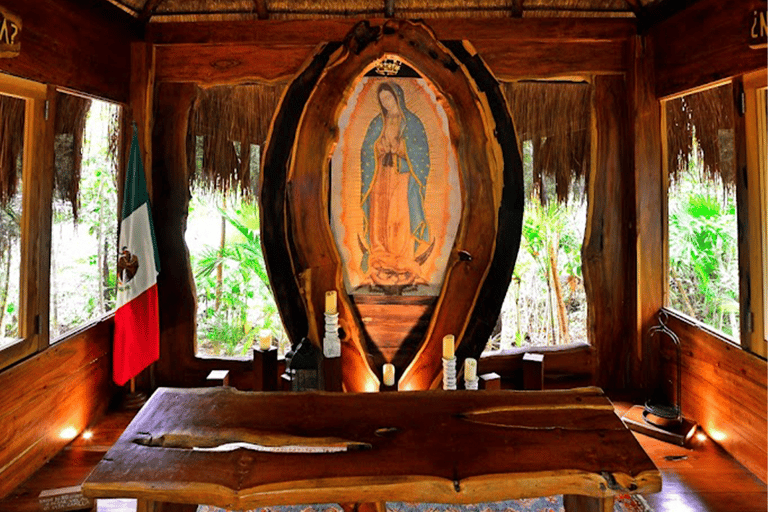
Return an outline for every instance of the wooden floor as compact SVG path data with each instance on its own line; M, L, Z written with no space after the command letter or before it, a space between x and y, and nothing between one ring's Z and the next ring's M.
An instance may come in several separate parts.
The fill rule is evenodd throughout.
M690 448L683 448L661 442L640 434L635 435L663 474L663 489L661 493L645 496L655 512L768 512L768 497L766 485L739 464L710 439L695 441ZM119 436L135 414L128 412L111 412L90 429L93 435L89 440L79 437L30 478L0 502L0 512L38 512L43 510L39 503L39 493L44 490L79 485ZM622 414L630 404L616 403L617 413Z

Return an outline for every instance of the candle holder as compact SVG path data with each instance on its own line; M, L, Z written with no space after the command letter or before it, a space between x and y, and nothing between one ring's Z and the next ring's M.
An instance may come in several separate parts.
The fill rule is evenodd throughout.
M338 331L338 313L330 314L325 312L325 330L323 344L323 354L325 358L337 358L341 356L340 338Z
M442 358L443 366L443 390L456 390L457 383L456 380L456 358L454 357L450 359Z
M465 379L464 383L466 391L467 390L478 390L478 387L479 379L475 378L477 379L471 380L467 380Z

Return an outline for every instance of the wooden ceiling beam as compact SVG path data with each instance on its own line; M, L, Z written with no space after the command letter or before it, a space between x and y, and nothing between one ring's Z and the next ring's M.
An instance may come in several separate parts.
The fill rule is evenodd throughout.
M148 21L149 19L157 8L164 0L147 0L138 18L142 21Z
M254 4L257 15L259 20L265 20L269 18L269 12L266 4L266 0L254 0Z
M429 24L440 39L450 40L454 39L487 40L496 41L500 39L520 41L559 42L570 41L574 42L625 41L637 34L635 19L625 18L588 19L584 18L526 18L518 19L508 17L504 18L464 18L430 19ZM146 40L155 44L194 44L259 43L272 44L314 45L324 41L341 41L358 20L352 19L327 19L323 20L282 20L278 23L265 24L254 31L254 21L209 22L182 22L150 23L147 27ZM373 24L381 21L372 20Z

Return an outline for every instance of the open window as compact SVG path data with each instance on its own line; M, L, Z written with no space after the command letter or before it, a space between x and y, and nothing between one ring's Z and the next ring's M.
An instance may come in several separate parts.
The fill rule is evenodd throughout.
M581 270L581 251L587 218L587 199L585 180L590 162L590 126L592 85L585 82L560 82L527 81L503 84L522 149L525 191L525 210L523 218L523 234L511 283L495 330L486 348L487 352L534 346L559 346L575 343L587 343L587 303Z
M110 102L57 92L54 149L54 191L52 203L50 279L49 337L52 342L113 310L115 306L115 287L117 224L117 162L120 133L121 107Z
M765 126L765 76L764 72L668 100L663 103L663 131L665 138L667 233L667 283L666 304L691 322L725 340L762 355L766 353L765 264L766 228L765 148L767 144Z
M189 251L197 298L196 354L200 357L229 358L248 357L255 341L268 332L281 354L290 348L272 293L262 253L257 196L261 151L282 86L244 85L231 87L216 87L200 91L193 108L188 149L192 190L185 239Z

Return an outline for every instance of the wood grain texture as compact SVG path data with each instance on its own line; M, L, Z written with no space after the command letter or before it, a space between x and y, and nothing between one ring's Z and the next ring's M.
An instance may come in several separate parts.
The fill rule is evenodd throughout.
M553 392L429 392L356 394L350 393L244 393L225 388L176 390L160 388L83 485L84 493L92 497L127 497L183 503L206 503L236 509L267 505L336 502L419 501L453 503L468 503L563 493L605 498L623 492L657 492L660 488L660 474L613 411L613 407L597 387ZM174 431L194 432L214 423L220 429L242 432L259 429L310 437L340 437L370 444L371 449L328 454L285 454L240 450L229 452L207 452L146 446L133 441ZM467 420L467 414L500 409L522 411L514 415L489 414L500 426ZM381 427L395 427L388 436L375 434ZM542 450L558 453L558 457L542 457ZM207 412L214 409L220 412L214 420ZM607 485L612 477L617 485Z
M0 453L0 497L4 496L39 468L70 440L59 438L59 432L66 427L73 427L79 432L105 409L111 394L111 342L113 321L111 317L80 333L1 373L0 386L4 391L0 397L0 446L4 446Z
M436 298L432 297L418 297L427 300L414 301L412 297L393 297L383 301L381 297L359 295L351 298L362 324L362 331L366 344L367 351L370 355L372 367L378 371L386 363L392 363L400 373L407 367L416 353L428 329L431 317L435 309Z
M149 197L152 197L152 175L151 171L152 153L152 134L154 87L155 82L156 56L155 48L151 45L141 42L133 42L131 46L130 114L129 119L137 124L139 140ZM118 211L122 211L122 188L124 184L122 179L119 186L119 207ZM124 134L124 138L132 140L132 129Z
M588 203L587 224L582 251L584 283L588 305L588 338L595 348L597 371L595 384L608 389L625 389L629 386L631 374L627 369L637 355L634 350L636 288L634 284L635 266L635 233L631 220L634 215L634 190L632 184L632 174L625 171L632 168L628 107L627 102L627 86L624 77L595 77L594 115L592 154L593 161L588 179Z
M150 23L147 27L147 41L158 45L177 44L265 43L269 44L314 45L330 41L342 41L349 32L360 20L336 18L309 21L291 20L208 22L181 23L177 22ZM470 38L472 42L505 40L514 41L566 42L571 41L623 41L634 36L636 32L635 22L629 19L539 18L443 18L429 20L429 24L439 40L458 40ZM371 24L381 25L385 19L370 19Z
M734 160L736 176L736 205L737 221L739 294L739 337L742 347L746 350L751 350L752 334L753 327L748 324L748 313L760 314L760 310L756 311L752 303L753 294L750 286L761 282L760 277L753 281L752 276L762 274L763 270L759 265L756 269L752 267L753 260L752 251L759 252L757 247L753 248L753 244L759 245L761 241L760 237L750 241L750 235L756 232L753 223L759 223L758 219L766 215L760 214L753 218L750 214L747 156L746 112L741 112L739 106L742 101L746 102L743 80L740 75L732 80L734 123Z
M495 373L502 377L505 381L512 383L513 387L522 386L522 358L526 352L543 353L545 357L545 388L547 389L559 387L558 383L564 381L567 387L573 379L585 381L589 384L593 382L595 370L595 362L594 347L584 344L565 347L537 347L524 350L520 349L505 352L491 353L480 358L478 364L478 374Z
M766 361L745 351L698 327L674 313L670 313L669 327L679 336L683 350L682 377L683 414L696 420L707 433L737 460L766 483L767 437L768 428L766 407L767 371ZM676 381L675 354L667 348L661 354L663 365L663 378Z
M198 44L157 45L158 71L157 80L168 82L191 82L208 85L247 83L255 80L273 82L288 79L296 74L316 47L309 45L278 45L266 43ZM548 78L561 76L622 73L628 68L626 43L622 41L551 42L529 41L516 41L503 38L497 40L482 39L474 43L477 50L498 78L509 80L524 78Z
M634 210L636 273L632 283L637 291L637 306L635 330L637 343L634 348L636 355L633 359L632 378L639 388L648 388L650 382L655 382L659 369L657 360L652 353L647 358L649 329L656 324L656 315L663 305L664 284L666 277L664 273L664 212L662 151L661 130L661 103L656 99L654 91L655 84L653 40L646 36L637 36L633 42L634 65L628 77L630 88L633 124L631 128L634 145L634 185L636 205Z
M754 10L765 11L765 0L740 0L726 3L715 0L701 0L667 20L653 27L650 33L655 50L656 72L656 94L659 98L682 93L709 83L729 78L742 73L766 67L766 49L749 49L749 31Z
M294 75L315 49L315 45L280 46L267 43L263 44L198 45L192 44L165 46L157 46L157 81L162 82L193 82L205 85L218 85L243 83L255 81L274 82L288 79Z
M130 41L140 38L139 27L129 15L107 2L96 0L4 0L3 5L23 19L23 49L18 57L0 60L0 70L30 79L75 89L87 93L121 102L127 102L129 94L130 72Z

